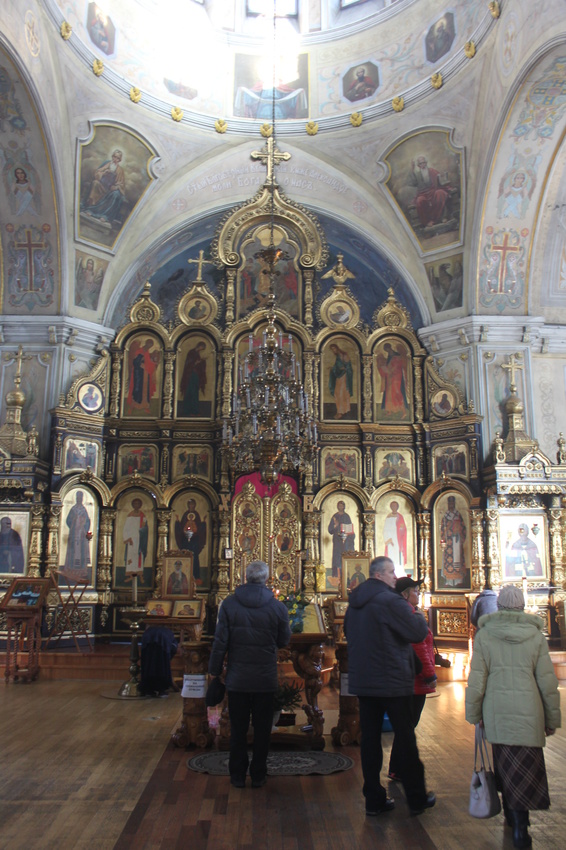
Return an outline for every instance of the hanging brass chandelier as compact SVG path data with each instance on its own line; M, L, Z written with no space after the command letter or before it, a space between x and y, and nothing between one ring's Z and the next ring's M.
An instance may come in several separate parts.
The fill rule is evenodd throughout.
M283 471L311 472L317 452L317 428L311 401L304 389L301 379L301 367L294 352L292 336L277 327L275 284L278 273L276 267L283 251L275 247L275 193L277 185L274 175L279 160L276 155L275 132L276 68L276 14L274 2L273 23L272 136L267 147L268 155L268 179L266 183L271 194L270 205L269 244L259 255L267 267L264 272L269 276L269 294L267 300L267 327L263 332L261 345L256 344L253 334L249 335L248 349L238 369L237 390L234 394L230 419L224 421L223 444L231 469L241 474L259 471L263 484L272 485Z

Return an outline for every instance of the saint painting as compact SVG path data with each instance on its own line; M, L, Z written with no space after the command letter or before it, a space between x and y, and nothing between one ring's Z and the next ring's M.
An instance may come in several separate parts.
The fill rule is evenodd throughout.
M182 494L175 502L173 508L173 533L175 545L178 550L191 552L193 557L193 574L196 585L201 588L209 586L209 572L210 544L209 517L210 509L209 505L203 496L196 492Z
M86 489L72 490L64 499L61 545L60 549L62 558L60 569L71 583L84 582L92 583L92 557L96 542L93 538L93 531L96 527L95 518L95 503L92 494Z
M359 355L353 343L342 338L332 340L325 350L323 356L324 382L324 418L336 420L357 421L358 414Z
M181 349L178 359L179 369L178 373L177 412L178 417L195 418L210 418L212 414L212 404L215 382L215 361L210 342L204 337L191 336Z
M379 345L375 355L376 393L376 422L412 422L411 403L410 355L406 345L400 340L389 339Z
M326 533L323 539L323 546L326 551L323 554L323 560L327 566L326 573L326 584L328 590L339 589L342 570L342 553L353 552L358 548L359 534L358 510L352 498L345 496L340 496L337 500L333 497L327 501L322 524Z
M125 372L126 376L123 409L124 416L139 417L157 417L160 413L160 407L162 376L162 353L159 341L151 336L137 335L130 341L125 360Z
M127 587L131 584L133 577L137 577L138 585L147 589L151 589L154 552L155 510L150 496L142 491L131 491L122 495L117 504L117 514L114 551L115 579L115 587Z
M409 499L399 493L392 493L381 498L376 511L376 554L386 556L393 561L397 578L406 575L413 575L415 562L415 527L414 508Z
M440 565L438 572L438 587L462 590L470 589L471 539L470 541L468 506L463 497L458 495L446 495L439 498L436 510L437 557Z

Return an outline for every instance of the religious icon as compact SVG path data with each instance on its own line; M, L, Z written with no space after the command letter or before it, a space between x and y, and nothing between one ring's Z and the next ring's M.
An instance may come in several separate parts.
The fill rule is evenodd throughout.
M344 552L351 552L356 550L359 537L359 510L352 498L343 494L335 494L324 503L322 526L324 530L323 539L323 559L326 565L326 590L339 590L342 571L342 556Z
M407 450L388 450L380 449L376 451L375 464L375 471L376 481L382 481L386 479L398 477L411 482L413 474L413 456L411 452Z
M543 581L548 575L547 554L547 529L545 516L541 514L500 514L499 523L502 575L502 580L513 581L524 578Z
M122 493L117 502L117 516L115 530L114 557L114 586L125 588L132 586L133 577L136 576L140 587L150 589L152 584L155 528L155 509L150 496L143 490L133 490Z
M431 398L431 412L440 417L446 417L454 411L455 405L455 401L454 394L449 390L442 390L444 389L436 391Z
M79 389L77 398L80 405L87 413L96 413L102 408L104 401L103 393L97 385L89 383L90 384L83 384Z
M192 571L197 587L207 587L209 583L210 535L209 527L210 507L204 497L200 493L191 491L180 495L173 504L173 531L176 549L191 552L193 557Z
M216 370L214 353L210 341L204 336L190 335L179 348L178 363L177 416L185 418L211 418L213 411L212 403L214 397Z
M413 503L405 496L397 492L389 492L379 500L376 510L376 524L375 528L376 554L388 557L393 561L397 578L406 575L413 575L415 566L415 511Z
M98 465L99 444L94 442L77 438L66 437L63 446L63 464L64 472L68 472L72 470L84 470L89 467L96 475L98 471L97 463Z
M0 516L0 575L10 575L25 574L28 550L29 518L29 513L11 511L1 511Z
M326 420L337 420L356 421L358 417L359 369L359 354L357 349L351 341L341 337L332 339L330 343L325 347L323 354L323 415Z
M96 504L93 494L85 488L71 490L65 497L63 503L61 541L60 549L62 560L59 568L70 581L86 581L92 584L93 556L96 552L96 539L94 535L97 527L96 519L97 511Z
M162 355L161 344L156 338L146 335L136 335L130 341L126 350L125 365L125 394L123 406L124 416L138 417L159 416L160 408L162 377Z
M411 359L408 347L401 339L390 338L379 344L375 353L375 380L376 422L412 422L411 404L412 400L411 383Z
M458 590L469 590L471 586L471 548L469 507L464 497L456 493L450 493L440 496L435 507L435 533L437 565L437 588L448 588Z

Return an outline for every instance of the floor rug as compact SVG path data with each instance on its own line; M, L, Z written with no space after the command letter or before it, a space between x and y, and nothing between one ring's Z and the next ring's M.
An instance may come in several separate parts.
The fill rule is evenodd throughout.
M330 774L350 769L354 763L352 759L340 753L313 751L283 751L269 753L267 763L268 775L273 776L319 774ZM215 751L197 755L188 760L188 767L194 771L215 775L229 775L228 765L229 753L225 751ZM252 753L248 755L251 762Z

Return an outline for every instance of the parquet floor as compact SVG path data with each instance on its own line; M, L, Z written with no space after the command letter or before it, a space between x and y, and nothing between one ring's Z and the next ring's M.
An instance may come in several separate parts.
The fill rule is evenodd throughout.
M197 774L187 769L188 752L176 749L168 740L181 714L181 697L173 694L167 699L126 702L102 698L101 694L112 692L114 683L70 680L5 686L0 703L2 750L0 773L0 850L233 850L372 850L376 848L421 848L427 850L512 850L512 840L501 816L485 821L472 820L466 810L473 755L473 730L463 718L464 683L441 684L437 698L428 699L418 731L420 751L427 770L427 786L438 794L437 806L419 817L410 817L400 788L391 783L390 792L398 800L395 812L375 818L365 818L358 747L343 748L355 761L354 769L336 775L272 778L263 789L234 789L225 778ZM562 730L549 740L545 751L553 806L548 812L531 813L534 850L562 850L566 845L566 733ZM336 694L325 688L321 704L335 719ZM383 735L387 758L392 735Z

